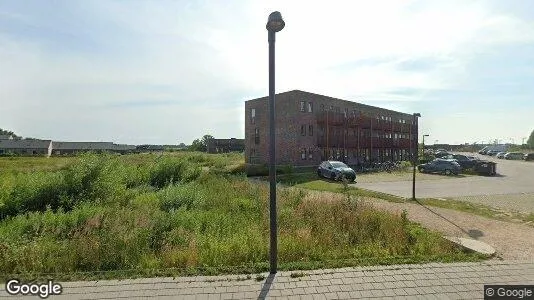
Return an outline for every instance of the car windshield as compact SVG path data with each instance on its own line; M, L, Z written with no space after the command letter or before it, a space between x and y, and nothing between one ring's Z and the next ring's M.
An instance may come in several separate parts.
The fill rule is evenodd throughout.
M348 166L341 162L331 162L330 165L331 163L332 167L337 168L345 168Z

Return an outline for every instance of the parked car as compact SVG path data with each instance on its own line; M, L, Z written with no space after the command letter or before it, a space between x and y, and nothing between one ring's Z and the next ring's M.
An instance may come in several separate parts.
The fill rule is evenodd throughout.
M439 151L437 152L433 155L437 158L442 158L442 157L450 155L451 153L444 151Z
M356 180L356 172L351 168L342 162L338 161L324 161L318 166L317 173L319 177L328 178L334 180L340 180L343 178L347 179L350 183Z
M462 168L463 169L467 169L472 168L475 164L476 160L472 159L467 156L459 154L449 154L449 155L442 157L442 159L453 160L457 161L458 163Z
M523 158L523 159L527 161L531 161L534 160L534 153L526 153Z
M417 169L422 173L441 173L447 175L453 174L457 175L461 172L462 168L458 162L454 160L442 159L436 159L428 163L419 165L418 164Z
M508 153L506 152L500 152L496 154L495 157L499 159L505 158L503 157Z
M499 144L495 144L497 145L486 146L483 148L478 152L479 154L490 155L494 155L500 152L507 152L509 147L508 145Z
M524 156L524 153L518 152L510 152L505 155L504 158L508 160L522 160Z
M491 156L493 156L501 152L500 150L489 150L484 154Z

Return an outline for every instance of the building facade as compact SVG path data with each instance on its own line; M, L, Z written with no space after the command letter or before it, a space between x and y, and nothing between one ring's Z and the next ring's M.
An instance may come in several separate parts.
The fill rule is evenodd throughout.
M297 166L316 165L327 159L341 160L350 165L354 165L365 162L393 160L394 161L409 160L412 149L416 150L418 129L417 120L412 115L354 102L297 90L276 94L275 120L276 148L276 164ZM268 97L245 101L245 159L248 164L267 164L269 160L268 146L269 142L269 116Z
M209 139L207 143L207 153L217 153L238 152L243 152L245 148L245 140L243 139L229 138L231 139Z
M52 149L52 140L25 139L21 140L15 139L7 139L5 140L0 140L0 154L32 155L41 155L50 156Z

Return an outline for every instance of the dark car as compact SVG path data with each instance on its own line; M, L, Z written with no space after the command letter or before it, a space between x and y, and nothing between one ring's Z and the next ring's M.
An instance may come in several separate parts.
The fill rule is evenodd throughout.
M322 177L327 178L334 180L340 180L343 178L347 179L350 182L355 181L356 177L356 172L351 168L342 162L336 161L323 161L319 166L317 170L318 177Z
M422 164L417 166L419 172L424 173L441 173L447 175L453 174L457 175L461 172L462 168L458 162L454 160L442 159L436 159L428 163Z
M504 158L508 160L522 160L524 157L524 153L518 152L510 152L505 155Z
M462 168L463 169L468 169L473 168L476 162L476 160L472 159L467 156L459 154L452 154L442 157L442 159L454 160L458 162L458 163Z
M530 161L534 160L534 153L528 153L524 155L523 159L526 161Z

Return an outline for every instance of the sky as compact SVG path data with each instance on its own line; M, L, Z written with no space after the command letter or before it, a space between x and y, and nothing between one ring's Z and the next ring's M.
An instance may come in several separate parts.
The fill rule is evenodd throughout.
M287 26L276 35L276 92L282 92L297 89L410 113L421 112L420 134L429 134L425 143L476 143L495 141L520 143L534 128L534 2L529 0L442 0L262 1L256 0L196 1L133 0L53 1L0 0L0 127L26 137L71 141L109 141L132 144L188 144L207 133L219 138L244 138L244 101L268 95L268 46L266 24L269 13L276 10L281 12Z

